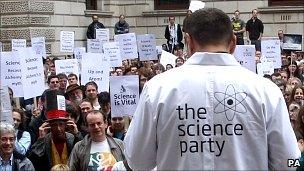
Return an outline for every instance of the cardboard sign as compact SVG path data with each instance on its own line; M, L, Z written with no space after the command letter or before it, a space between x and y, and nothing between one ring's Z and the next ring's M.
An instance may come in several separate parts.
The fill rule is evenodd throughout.
M1 52L1 59L0 57L1 63L1 85L10 87L13 91L14 93L14 97L23 97L22 75L21 68L20 57L18 52L16 51L12 51L14 52Z
M44 75L44 71L43 62L41 56L35 52L33 48L29 47L30 48L24 48L19 50L18 53L19 53L22 73L22 80L24 99L34 98L33 97L39 96L44 92L45 88Z
M95 29L96 35L96 39L100 40L100 41L102 44L105 43L109 42L109 29Z
M46 59L46 55L47 57L46 53L45 38L43 37L34 37L36 38L31 38L31 45L34 50L36 53L36 54L40 55L44 58Z
M234 52L234 55L238 62L244 67L255 73L256 73L256 69L255 58L255 46L253 45L236 45L236 48Z
M74 50L74 32L70 31L61 31L60 34L60 52L73 52Z
M155 60L157 60L156 45L156 43L155 36L151 34L146 34L144 35L138 35L137 38L138 48L140 61Z
M107 59L110 60L110 67L118 67L122 66L122 62L120 50L119 43L117 42L110 42L108 43L104 43L103 46L104 54Z
M12 51L18 51L18 49L23 48L27 47L26 46L26 39L13 39L11 40L12 46Z
M82 60L82 57L85 52L86 54L86 48L84 47L78 47L74 49L74 53L75 59L79 62L83 61Z
M131 75L127 76L112 76L110 79L110 86L111 106L111 113L112 117L127 116L125 115L133 116L137 106L139 98L139 76L137 75Z
M268 62L273 62L273 67L276 68L281 68L282 64L281 59L281 53L280 42L279 38L262 38L261 45L261 51L262 55L266 58Z
M66 59L64 60L55 60L56 74L63 73L68 76L68 75L72 73L77 75L78 79L79 78L79 74L78 61L75 59Z
M138 57L136 37L135 33L125 33L127 34L122 34L116 35L114 36L114 40L115 42L119 42L121 52L122 60L131 59L139 58Z
M102 42L98 39L87 39L87 52L94 53L103 53L102 44Z
M98 91L100 92L105 91L109 91L109 61L105 59L103 54L91 53L85 53L82 57L86 59L82 61L82 71L81 84L84 85L88 82L93 81L98 85Z
M12 112L11 101L9 95L8 86L1 86L0 89L0 113L1 115L0 120L1 122L5 122L13 124L14 122L12 116Z

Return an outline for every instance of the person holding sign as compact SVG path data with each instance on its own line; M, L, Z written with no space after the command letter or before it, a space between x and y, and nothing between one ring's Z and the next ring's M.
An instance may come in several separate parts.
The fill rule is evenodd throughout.
M101 23L98 21L98 17L97 15L93 15L92 18L93 22L88 26L87 35L87 39L94 39L96 38L96 34L95 30L97 29L104 28L106 27Z
M157 167L157 170L288 170L287 163L288 159L297 160L300 156L300 151L298 147L295 135L290 123L287 108L281 91L274 83L267 79L260 77L253 72L241 66L233 55L236 45L236 38L233 32L229 16L219 9L213 8L205 8L194 12L185 20L185 40L188 47L188 55L191 56L182 66L175 68L154 77L145 84L134 116L124 140L125 144L127 161L133 170L149 170Z
M120 34L130 33L129 32L129 25L125 20L125 15L121 14L119 17L119 21L115 24L115 28L114 31L115 35Z
M171 16L170 18L169 16L169 25L166 26L165 33L165 38L167 39L168 49L169 47L169 52L173 53L174 50L176 45L179 45L182 49L184 46L184 44L182 42L183 36L180 25L179 24L175 24L175 17Z

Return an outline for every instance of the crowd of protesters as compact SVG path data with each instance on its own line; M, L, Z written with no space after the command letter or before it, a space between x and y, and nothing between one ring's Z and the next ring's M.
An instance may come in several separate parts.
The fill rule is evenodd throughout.
M0 151L1 157L1 170L12 168L17 168L25 170L68 170L95 170L100 169L125 170L131 170L128 165L125 158L124 153L123 141L132 118L128 117L111 117L111 109L110 96L109 92L99 92L98 85L94 82L89 82L84 85L79 85L81 77L75 74L66 75L62 73L55 73L55 60L61 59L48 57L44 61L45 76L48 89L39 97L37 97L38 104L35 108L32 100L21 100L18 106L13 99L13 90L9 91L12 107L12 115L14 122L14 127L5 123L1 123L0 127L1 141ZM297 137L300 150L304 152L304 90L303 86L304 76L304 59L303 52L289 51L281 51L282 68L276 69L273 74L264 76L274 82L281 90L284 96L293 128ZM176 42L173 49L165 44L161 45L163 49L176 55L175 66L168 64L164 67L159 60L141 61L138 59L131 59L122 61L122 66L113 68L109 74L112 76L139 75L139 93L143 88L145 83L155 76L173 68L181 66L186 62L188 58L180 37L179 33L175 34L171 38L175 36ZM62 116L52 117L52 110L47 106L48 97L54 95L64 95L66 102L66 109ZM236 23L239 19L239 11L236 11L236 15L233 21L236 28L235 33L240 44L244 44L243 37L243 33L247 31L251 34L250 25L246 26L241 20L238 25ZM115 34L122 34L128 32L129 27L124 20L125 16L121 15L120 20L115 26ZM94 38L94 24L88 28L88 38ZM257 64L261 56L260 47L256 45L257 50L255 60ZM93 15L93 19L98 28L104 28L103 24L98 24L98 18ZM170 37L170 28L166 28L166 36L169 45ZM174 26L174 17L169 17L173 27L180 29L179 25ZM254 45L262 35L262 30L260 35L256 38L251 38ZM7 154L13 154L11 158L4 158L11 156ZM254 18L256 10L253 10ZM282 30L279 30L279 37ZM11 161L6 163L3 161Z

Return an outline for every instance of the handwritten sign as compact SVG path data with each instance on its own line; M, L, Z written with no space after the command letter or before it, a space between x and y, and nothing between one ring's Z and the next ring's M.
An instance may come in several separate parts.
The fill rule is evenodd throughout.
M270 60L269 60L264 56L262 54L262 58L260 60L261 62L257 64L257 74L261 76L264 76L266 74L270 75L274 73L274 63Z
M34 37L36 38L31 38L31 45L34 50L36 53L37 54L42 56L42 57L46 59L46 53L45 38L43 37Z
M22 77L22 81L23 89L24 99L27 99L39 96L43 93L45 89L44 74L44 69L42 59L40 55L36 54L36 53L33 48L29 47L30 48L24 48L19 50L20 61L21 65Z
M84 85L88 82L93 81L98 85L99 91L99 92L104 91L109 91L109 69L110 69L109 65L110 65L108 60L105 60L104 55L105 54L97 53L85 53L82 57L86 59L82 61L82 69L81 74L82 72L81 84Z
M56 74L63 73L66 75L68 75L72 73L77 75L79 79L79 75L78 62L76 59L66 59L64 60L55 60Z
M175 61L177 57L171 53L170 53L166 51L162 50L160 61L160 62L163 66L167 66L165 65L170 64L174 67L175 65Z
M13 39L11 40L12 46L12 51L18 51L18 49L23 48L27 47L26 46L26 39Z
M61 31L60 34L60 52L73 52L74 48L74 32L70 31Z
M273 62L273 67L276 68L281 68L282 64L281 59L281 53L280 42L279 38L262 38L261 45L261 51L262 55L266 58L267 62Z
M103 44L104 54L107 59L110 60L110 67L117 67L122 66L122 62L120 50L119 43L117 42L111 42Z
M11 101L9 95L8 86L2 86L1 84L0 91L0 113L1 115L0 120L1 122L5 122L13 124L14 122L12 116Z
M130 59L138 58L137 47L136 37L135 33L125 33L127 34L122 34L116 35L114 36L114 40L115 42L119 42L121 53L122 58L123 60Z
M151 34L146 34L144 35L138 35L137 38L138 48L140 61L153 60L157 60L156 45L156 43L155 36Z
M95 30L96 32L96 39L100 40L100 41L102 44L105 43L109 42L109 29L97 29Z
M12 51L14 52L1 52L1 84L9 87L13 90L14 94L14 97L23 97L23 93L22 78L21 66L19 53L16 51Z
M87 52L94 53L103 53L102 44L102 42L98 39L87 39Z

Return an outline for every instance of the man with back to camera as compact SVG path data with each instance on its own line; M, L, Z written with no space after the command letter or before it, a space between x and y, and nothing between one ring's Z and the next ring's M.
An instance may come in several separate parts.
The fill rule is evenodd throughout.
M287 109L282 94L277 86L269 80L258 76L254 73L242 67L232 55L235 49L236 39L233 33L230 19L223 11L213 8L206 8L195 12L188 17L185 23L185 38L188 49L188 56L192 56L183 65L158 75L147 82L143 90L134 116L125 138L126 157L130 166L133 170L147 170L156 167L160 170L271 170L287 170L287 159L299 159L300 153L295 136L290 123Z

